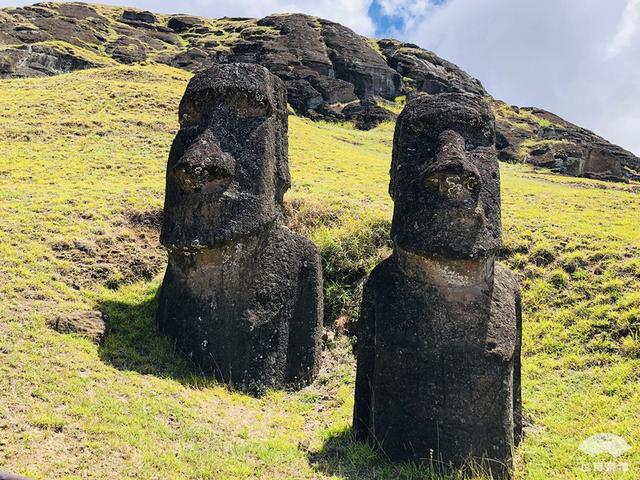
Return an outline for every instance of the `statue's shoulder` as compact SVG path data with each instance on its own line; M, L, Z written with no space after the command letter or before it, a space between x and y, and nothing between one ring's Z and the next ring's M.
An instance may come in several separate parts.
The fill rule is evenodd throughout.
M519 295L520 289L520 283L515 273L507 267L497 262L495 262L494 287L503 292L510 292L514 295Z
M279 225L274 233L277 239L278 243L288 251L292 253L297 257L303 259L319 259L320 255L318 248L311 240L283 225Z
M366 279L365 290L372 292L378 292L387 290L395 284L398 270L397 265L393 256L390 256L382 261L374 267Z

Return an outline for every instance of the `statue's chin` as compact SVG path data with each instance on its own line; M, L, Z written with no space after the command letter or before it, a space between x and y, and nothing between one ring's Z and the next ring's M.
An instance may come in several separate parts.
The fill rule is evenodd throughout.
M408 251L396 245L395 250L400 268L409 276L437 285L449 287L467 287L487 283L493 279L494 256L479 258L455 259Z

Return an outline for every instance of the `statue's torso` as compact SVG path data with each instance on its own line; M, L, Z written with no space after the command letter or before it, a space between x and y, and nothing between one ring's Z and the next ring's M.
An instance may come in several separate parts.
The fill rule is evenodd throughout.
M511 402L498 400L512 398L511 385L516 332L515 298L512 292L505 291L502 277L507 273L500 268L488 280L472 286L438 285L407 275L392 256L373 273L367 288L371 299L375 336L375 357L372 379L372 425L377 442L382 442L385 450L415 460L429 460L430 451L474 451L478 448L507 449L503 439L510 437L504 430L514 431L510 416ZM459 444L466 441L479 443L474 446Z
M169 258L169 264L162 291L159 319L160 329L177 339L178 348L206 371L213 373L220 379L248 390L262 390L269 386L279 386L287 382L287 371L289 332L303 286L299 277L308 255L308 242L282 227L275 227L266 233L195 253L171 252ZM307 322L316 322L317 318L308 318ZM164 301L171 298L179 301Z

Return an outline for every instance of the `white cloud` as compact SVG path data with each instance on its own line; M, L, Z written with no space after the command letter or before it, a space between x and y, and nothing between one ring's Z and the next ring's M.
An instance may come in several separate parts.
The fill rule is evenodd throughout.
M364 35L372 35L375 29L373 22L367 12L372 0L214 0L190 0L178 2L171 0L99 0L98 3L135 7L159 13L188 13L208 17L236 16L255 17L261 17L274 13L286 13L301 12L332 20L347 26ZM0 0L0 7L29 5L37 1L9 0Z
M622 17L618 31L612 40L610 44L607 52L610 57L615 57L624 49L628 46L640 27L640 0L628 0L627 4Z
M404 30L411 30L437 7L431 0L378 0L378 3L385 15L398 17L402 19L404 26ZM403 33L401 32L388 32L391 33Z
M496 97L518 105L542 107L564 117L568 120L592 130L613 142L640 154L640 34L638 27L638 0L483 0L449 0L403 34L405 38L433 51L458 65L482 81L489 92Z

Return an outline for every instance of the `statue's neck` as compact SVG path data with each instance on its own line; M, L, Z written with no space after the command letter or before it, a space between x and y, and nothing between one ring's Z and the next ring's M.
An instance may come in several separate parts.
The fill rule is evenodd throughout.
M487 285L493 282L495 256L476 259L454 259L418 254L407 251L395 244L394 255L401 270L409 277L441 287L460 288Z
M230 266L234 265L238 266L255 263L263 246L263 239L261 235L244 236L241 240L236 240L192 250L176 250L170 251L170 256L174 259L181 259L179 264L187 266L195 272L202 268L209 270L214 269L226 269Z

